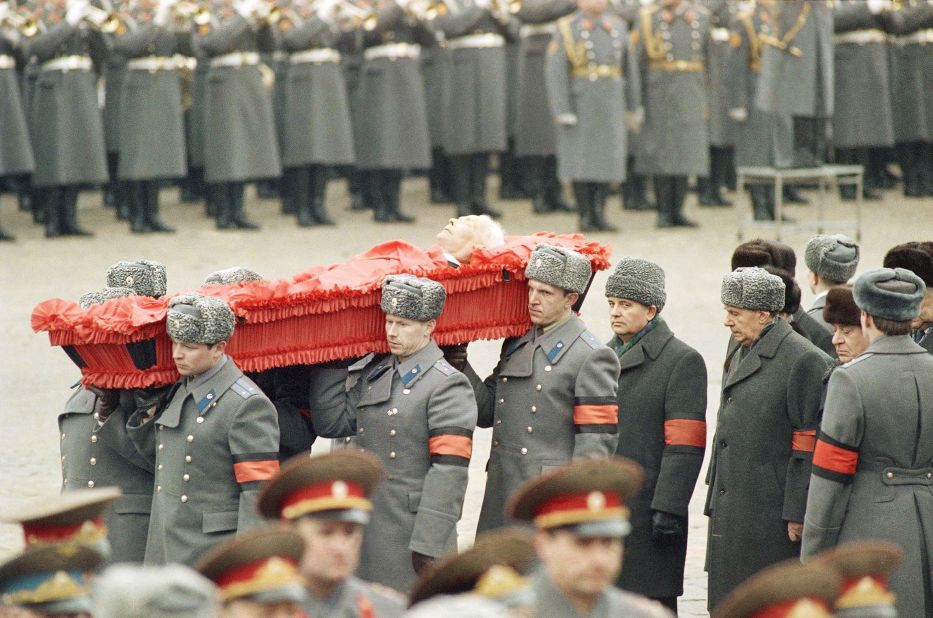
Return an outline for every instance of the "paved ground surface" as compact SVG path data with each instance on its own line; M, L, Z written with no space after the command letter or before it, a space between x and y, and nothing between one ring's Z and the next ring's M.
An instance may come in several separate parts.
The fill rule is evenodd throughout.
M337 228L298 229L291 219L280 214L277 201L248 199L249 216L263 225L262 232L216 232L199 206L178 204L176 190L163 192L164 219L181 230L175 235L134 236L101 205L98 192L81 195L80 221L98 232L94 239L61 239L48 242L7 194L0 199L0 222L19 237L18 243L0 245L0 464L0 505L15 497L53 494L59 489L60 474L56 417L79 373L61 351L50 347L45 335L31 333L29 317L34 304L51 297L76 299L83 293L103 286L106 267L121 259L151 258L167 264L170 291L197 286L208 272L233 265L249 266L269 278L287 277L311 265L341 261L386 239L401 238L426 247L453 212L453 207L428 205L424 179L411 179L404 186L406 209L418 217L416 225L376 225L367 213L349 212L343 182L332 183L328 203L339 224ZM686 213L703 224L699 230L654 230L654 213L622 212L616 197L610 201L609 213L622 232L593 236L612 245L614 256L637 255L657 261L667 272L668 301L663 314L675 332L704 355L709 373L709 432L713 434L726 337L719 298L720 281L736 241L736 217L731 209L699 209L690 195ZM933 199L907 200L890 190L884 201L865 204L861 271L878 266L886 250L895 243L929 237L933 228ZM704 495L702 477L692 501L686 589L681 605L683 616L705 616L706 580L702 569L706 535L702 506ZM519 234L541 231L574 232L577 221L570 215L533 216L526 200L497 203L505 213L503 223L508 233ZM464 543L472 539L482 493L482 473L489 447L489 432L483 429L477 434L470 489L461 529ZM597 280L581 314L587 323L603 340L610 337L602 291L605 273ZM471 359L481 376L490 372L497 357L500 342L480 342L470 346ZM782 239L796 248L799 256L798 278L804 280L802 251L813 230L786 231ZM16 527L0 525L0 558L17 549L21 542ZM850 218L852 206L829 199L827 220ZM788 213L802 223L815 219L815 207L791 207ZM773 229L753 232L773 238ZM841 231L829 222L826 232ZM805 305L813 296L804 289Z

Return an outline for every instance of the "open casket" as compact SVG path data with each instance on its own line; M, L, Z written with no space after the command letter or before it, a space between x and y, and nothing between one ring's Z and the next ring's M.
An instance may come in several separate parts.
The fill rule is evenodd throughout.
M434 335L440 346L520 335L530 327L524 269L537 243L572 248L589 258L594 272L609 268L610 247L586 240L580 235L539 234L506 238L505 246L474 251L471 263L453 267L438 246L425 251L403 241L385 242L341 264L313 267L289 279L267 280L229 285L206 285L197 291L226 299L238 321L226 351L243 371L254 372L291 365L306 365L388 351L380 305L382 280L389 274L408 273L442 282L448 295ZM74 301L51 299L38 304L32 312L32 330L48 332L51 345L61 346L82 371L82 383L105 388L139 388L172 383L178 379L164 322L171 294L157 299L141 296L112 299L84 310Z

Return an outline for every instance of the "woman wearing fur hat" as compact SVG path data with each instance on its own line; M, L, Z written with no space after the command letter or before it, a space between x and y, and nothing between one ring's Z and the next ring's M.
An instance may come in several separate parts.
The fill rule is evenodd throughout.
M619 437L616 453L634 460L644 468L645 480L642 490L629 500L631 532L626 539L626 555L618 581L619 587L656 599L676 612L677 599L683 592L683 579L687 545L687 519L688 505L702 465L706 442L706 399L707 377L705 363L699 353L676 337L660 315L666 301L665 272L657 265L644 259L623 257L609 277L605 291L609 306L610 325L615 335L608 344L619 357L621 369L618 385Z
M933 537L925 524L933 514L930 489L933 472L933 440L929 439L933 421L933 358L910 338L911 322L918 316L926 289L922 280L909 270L882 268L864 274L856 280L852 294L860 312L860 324L870 344L864 353L834 371L829 383L825 409L814 454L805 521L802 556L805 560L828 548L856 539L879 539L895 543L905 550L903 566L890 576L890 586L896 597L897 613L901 616L930 616L933 612L929 591L933 581L926 558L933 549Z

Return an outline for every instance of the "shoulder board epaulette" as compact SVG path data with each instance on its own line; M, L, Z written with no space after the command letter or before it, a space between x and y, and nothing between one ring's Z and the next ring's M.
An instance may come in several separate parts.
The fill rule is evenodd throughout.
M589 331L585 331L580 334L579 338L588 344L591 348L596 349L600 348L605 347L603 343L597 339L595 335Z
M444 375L449 376L458 373L456 369L447 362L446 359L441 358L434 364L434 368L442 372Z
M857 364L874 355L874 353L864 353L849 361L841 365L840 368L848 368Z
M246 378L245 377L241 377L231 385L230 390L234 391L243 398L246 399L255 395L259 394L259 389Z

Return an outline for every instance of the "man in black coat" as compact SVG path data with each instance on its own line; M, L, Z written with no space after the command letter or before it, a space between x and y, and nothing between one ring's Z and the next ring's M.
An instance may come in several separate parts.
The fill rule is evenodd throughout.
M642 490L629 500L631 531L626 540L626 557L617 583L620 588L654 598L676 613L678 596L682 594L687 541L687 521L688 505L702 464L706 441L706 399L707 375L704 361L698 352L675 337L659 314L666 302L665 273L658 265L643 259L623 257L609 278L606 287L611 327L615 335L608 344L619 356L621 368L618 387L619 423L619 440L616 453L634 460L644 468L645 480Z

